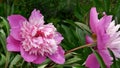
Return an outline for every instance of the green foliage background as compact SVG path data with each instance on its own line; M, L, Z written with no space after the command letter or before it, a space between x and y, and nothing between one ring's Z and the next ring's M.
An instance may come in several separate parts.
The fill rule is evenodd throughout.
M85 44L85 36L87 35L91 35L91 32L89 28L89 12L91 8L92 7L96 7L100 15L99 14L99 19L102 15L102 12L106 12L106 14L111 15L113 15L113 19L115 19L116 23L120 23L120 0L0 0L0 17L1 15L0 22L0 67L4 67L3 68L6 66L10 68L42 68L47 65L50 61L48 58L43 64L37 65L30 63L25 62L18 53L12 53L7 51L6 48L6 37L8 36L9 32L9 25L7 21L7 16L11 15L12 14L18 14L22 15L28 19L33 9L37 9L40 10L43 15L46 22L47 23L48 23L52 22L61 34L63 35L64 39L61 45L65 50L66 51L71 49ZM92 51L90 48L83 48L85 49L81 49L67 55L66 56L66 61L64 65L55 65L55 68L85 68L84 63L87 57ZM120 61L114 59L113 64L111 67L112 68L120 68ZM114 57L113 53L112 56Z

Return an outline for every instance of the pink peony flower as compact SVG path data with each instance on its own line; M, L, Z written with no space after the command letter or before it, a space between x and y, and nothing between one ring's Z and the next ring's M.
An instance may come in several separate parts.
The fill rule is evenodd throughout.
M100 54L103 59L103 60L105 63L107 67L108 68L110 68L110 66L112 63L113 58L111 57L109 52L108 49L109 48L111 49L116 57L116 58L120 58L120 40L119 42L120 38L120 31L117 30L120 28L120 25L116 25L115 27L115 23L113 20L111 23L112 17L113 16L107 16L105 13L104 15L99 21L98 16L98 14L95 7L93 7L90 12L90 26L92 31L95 37L96 34L96 39L88 36L86 36L86 39L87 43L91 43L95 41L95 40L97 40L97 45L94 49ZM100 68L100 66L97 59L93 53L89 55L85 63L85 66L89 68Z
M52 23L44 25L44 18L40 12L39 10L34 9L31 14L31 15L28 22L23 16L19 15L12 15L8 17L8 20L11 28L10 33L10 34L7 39L7 50L10 51L16 52L20 52L21 56L23 57L25 61L30 62L37 64L39 64L45 61L46 57L48 57L53 61L59 64L63 64L65 61L64 55L64 51L60 45L59 45L63 39L62 35L58 32L57 32L55 27L52 24Z

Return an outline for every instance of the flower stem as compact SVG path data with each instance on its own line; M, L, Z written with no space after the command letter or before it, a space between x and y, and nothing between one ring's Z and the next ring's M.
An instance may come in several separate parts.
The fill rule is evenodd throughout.
M95 46L96 42L92 43L80 46L72 49L65 52L65 55L72 52L82 48L88 47L92 47Z

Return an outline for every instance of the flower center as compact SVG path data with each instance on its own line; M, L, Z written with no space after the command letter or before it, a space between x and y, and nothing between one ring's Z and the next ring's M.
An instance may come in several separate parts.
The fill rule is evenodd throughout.
M40 31L37 31L34 37L37 37L42 36L42 38L44 34Z
M52 54L56 52L57 48L58 47L55 39L54 38L54 34L51 33L55 33L51 31L54 31L53 28L44 27L44 24L41 29L40 27L42 26L40 26L32 25L32 24L28 22L24 22L22 27L21 28L21 35L23 39L22 44L23 49L28 52L30 53L28 54L42 55L43 56L47 54ZM50 35L50 37L46 37L49 36Z
M97 37L95 33L92 34L92 38L94 41L94 43L97 39Z
M94 32L92 35L93 42L96 42L97 44L97 36ZM97 50L97 46L94 46L94 49Z

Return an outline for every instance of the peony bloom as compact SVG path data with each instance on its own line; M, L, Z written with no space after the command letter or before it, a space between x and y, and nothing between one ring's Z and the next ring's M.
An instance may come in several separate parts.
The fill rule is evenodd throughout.
M94 37L92 37L86 36L86 41L87 43L91 43L95 41L97 41L97 45L94 49L100 54L103 59L103 60L105 63L107 67L108 68L110 68L110 66L112 63L113 58L110 56L110 54L108 50L108 48L111 49L116 57L116 58L120 58L120 40L119 42L120 38L120 31L117 30L120 28L120 25L116 25L115 27L115 21L112 21L112 16L107 16L105 13L104 16L100 19L98 19L98 14L96 10L97 9L93 7L90 12L90 26L93 33L93 35L92 36ZM89 55L85 63L85 66L89 68L100 68L100 66L97 59L93 53Z
M59 45L63 39L62 35L58 32L57 32L55 27L52 24L52 23L44 25L44 18L40 12L39 10L34 9L31 14L31 15L28 22L23 16L19 15L14 15L8 16L8 20L11 28L10 33L10 34L7 39L7 50L10 51L16 52L20 52L21 56L23 57L25 61L30 62L37 64L39 64L45 61L46 57L48 57L53 61L59 64L63 64L65 61L64 55L64 51L60 45Z

